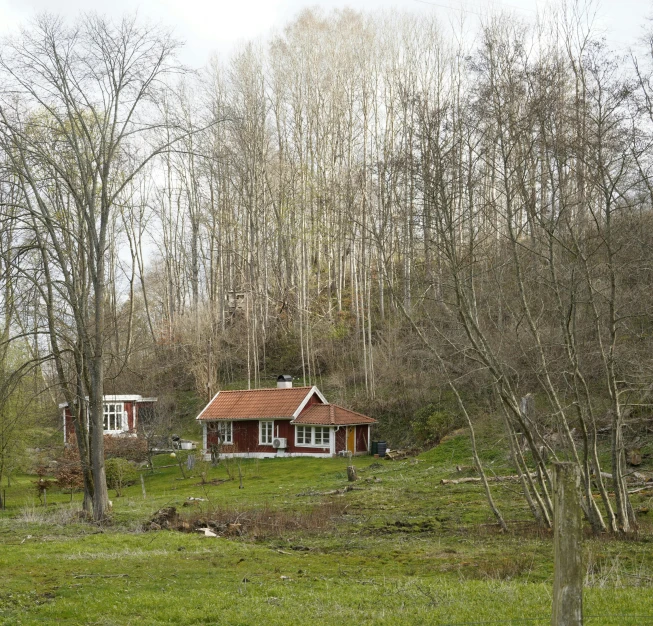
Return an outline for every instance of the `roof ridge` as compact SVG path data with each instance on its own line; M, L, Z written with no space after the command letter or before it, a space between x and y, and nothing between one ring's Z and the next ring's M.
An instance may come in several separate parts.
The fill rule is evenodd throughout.
M247 392L270 391L283 391L313 389L309 386L302 386L300 387L280 388L276 387L264 388L251 389L235 390L220 390L220 393L238 393Z

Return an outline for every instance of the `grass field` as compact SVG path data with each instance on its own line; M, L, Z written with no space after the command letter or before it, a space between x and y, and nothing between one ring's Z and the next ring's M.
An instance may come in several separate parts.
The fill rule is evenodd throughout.
M347 485L345 459L297 459L247 460L242 463L243 489L239 489L238 466L198 466L185 477L168 455L157 456L155 473L144 472L147 499L143 499L140 481L113 499L113 521L101 527L78 519L79 497L49 491L47 508L39 501L31 476L20 476L7 491L8 510L0 513L0 624L282 624L549 624L553 567L551 536L533 527L514 483L493 485L494 493L512 529L509 534L498 534L478 484L440 485L440 479L457 475L455 465L470 463L467 439L459 435L413 460L395 462L356 458L360 478L355 490L339 495L323 495ZM583 550L587 574L585 600L586 624L634 626L653 624L653 534L647 512L653 493L641 492L634 496L642 528L636 540L588 537ZM157 509L175 506L189 530L144 530ZM192 526L218 519L226 536L206 538ZM484 456L489 469L499 474L509 470L499 455L489 452Z

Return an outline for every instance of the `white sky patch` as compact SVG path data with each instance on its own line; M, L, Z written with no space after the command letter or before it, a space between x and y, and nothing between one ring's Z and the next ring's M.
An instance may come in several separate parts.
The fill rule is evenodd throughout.
M548 3L541 0L287 0L109 0L0 0L0 34L6 34L38 12L48 11L72 18L85 11L94 11L114 17L137 10L141 16L173 29L176 37L186 42L180 59L192 67L203 67L214 52L226 57L240 44L250 40L264 38L274 31L280 30L304 8L321 7L327 14L331 9L349 7L355 10L368 11L393 8L419 13L435 13L445 24L465 14L472 24L488 12L505 10L527 20L534 19L539 8L541 12ZM596 8L595 32L603 34L611 45L621 50L636 44L648 17L653 15L653 2L648 0L604 0L593 4Z

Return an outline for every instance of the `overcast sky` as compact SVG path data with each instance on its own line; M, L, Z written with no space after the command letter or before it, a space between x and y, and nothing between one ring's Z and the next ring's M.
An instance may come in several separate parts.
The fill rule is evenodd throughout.
M280 29L304 7L319 6L328 11L333 8L349 7L359 10L372 10L380 8L395 8L417 12L434 12L444 21L465 11L471 21L477 19L477 15L491 7L511 11L520 16L531 19L544 5L543 0L394 0L317 0L312 2L305 0L0 0L0 33L5 34L37 12L45 10L73 17L81 11L93 10L113 16L138 9L140 14L174 28L176 35L186 42L182 61L196 67L203 65L214 51L224 56L242 41L266 36L272 31ZM598 4L596 27L613 45L622 46L632 44L641 33L641 27L653 12L653 3L649 0L604 0Z

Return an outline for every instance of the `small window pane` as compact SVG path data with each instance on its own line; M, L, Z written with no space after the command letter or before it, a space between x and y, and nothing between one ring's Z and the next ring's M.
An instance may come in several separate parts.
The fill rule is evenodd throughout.
M315 445L328 445L330 441L329 431L329 427L315 427Z

